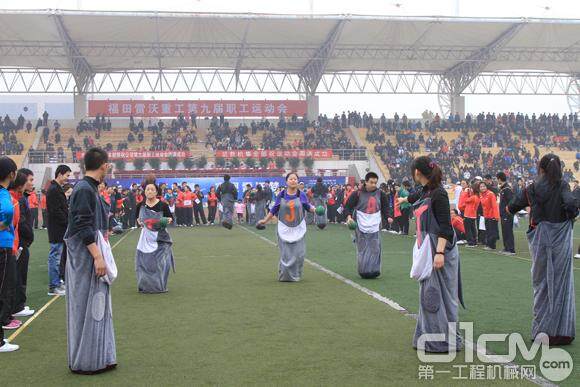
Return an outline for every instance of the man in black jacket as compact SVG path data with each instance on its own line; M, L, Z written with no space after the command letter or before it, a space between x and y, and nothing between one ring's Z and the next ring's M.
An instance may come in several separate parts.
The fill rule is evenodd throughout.
M28 269L30 256L29 249L34 240L33 223L33 219L31 211L28 204L28 196L34 189L34 176L32 171L23 167L18 171L14 185L19 197L19 202L20 216L18 229L19 239L19 248L22 249L17 261L17 272L16 287L14 305L14 317L25 317L33 315L35 311L26 306L27 297L26 297Z
M238 194L236 186L230 182L230 176L226 174L224 177L224 181L218 188L216 192L219 201L221 202L222 206L223 215L222 216L222 225L226 228L231 230L233 226L233 217L234 203L237 199Z
M196 225L200 226L200 216L201 218L201 222L206 226L207 222L204 211L203 204L203 200L204 196L198 184L195 184L194 189L194 194L197 196L194 199L193 208Z
M128 202L128 206L130 211L129 218L129 227L133 228L137 228L135 223L136 219L136 214L135 214L137 202L136 204L136 193L138 188L137 184L132 184L131 188L128 193L126 201Z
M501 223L502 237L504 248L501 253L507 255L515 255L514 232L513 233L514 216L507 211L507 207L513 198L514 194L512 188L507 182L507 178L504 172L498 172L497 177L500 186L500 190L499 194L500 198L500 202L499 207L500 211Z
M47 224L50 247L48 259L49 285L48 295L58 295L60 296L65 294L64 286L60 283L60 273L59 268L64 246L64 237L68 224L68 204L62 187L66 182L72 170L66 165L59 165L56 170L55 177L51 182L47 192L47 198L46 202L47 208Z

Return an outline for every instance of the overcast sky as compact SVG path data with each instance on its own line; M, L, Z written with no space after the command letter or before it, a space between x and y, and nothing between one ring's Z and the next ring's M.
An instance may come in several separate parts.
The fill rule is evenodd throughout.
M204 0L28 0L17 2L10 0L0 0L0 9L45 9L50 8L96 10L126 10L216 12L242 12L265 13L397 15L428 16L526 17L567 18L580 19L580 0L386 0ZM437 95L323 95L319 96L321 112L330 113L351 109L364 110L377 114L383 112L391 116L394 112L405 112L412 117L418 117L423 110L428 109L438 111ZM466 110L470 112L489 111L511 111L534 112L546 111L563 113L569 110L566 98L561 96L477 96L467 95L466 100ZM166 98L204 98L200 95L167 95ZM237 98L232 95L212 95L212 98ZM264 98L264 95L247 95L247 98ZM278 95L271 98L295 98L295 96L282 96Z

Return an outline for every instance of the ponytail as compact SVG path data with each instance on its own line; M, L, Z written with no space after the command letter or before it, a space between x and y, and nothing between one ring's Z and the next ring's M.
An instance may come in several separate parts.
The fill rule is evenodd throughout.
M426 185L429 190L433 190L438 188L441 186L442 178L442 172L440 168L430 157L426 156L421 156L416 158L415 158L412 164L411 171L414 176L414 170L418 170L422 174L429 180Z
M539 163L539 172L544 178L548 180L549 184L554 186L559 184L562 179L562 165L560 159L557 155L551 153L542 157Z

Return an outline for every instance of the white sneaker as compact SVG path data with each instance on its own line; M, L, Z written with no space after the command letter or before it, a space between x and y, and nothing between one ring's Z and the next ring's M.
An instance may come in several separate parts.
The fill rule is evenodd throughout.
M31 309L27 306L25 306L23 310L22 310L17 313L13 314L13 317L27 317L32 316L35 312L36 311Z
M580 253L575 255L574 256L575 259L580 259Z
M463 240L461 240L457 242L457 245L463 245L467 244L467 241Z
M19 348L19 346L15 344L11 344L7 341L5 339L5 344L0 347L0 353L5 353L17 351Z
M64 296L66 295L66 291L62 288L58 287L60 288L55 288L51 290L50 289L48 293L46 293L50 296Z

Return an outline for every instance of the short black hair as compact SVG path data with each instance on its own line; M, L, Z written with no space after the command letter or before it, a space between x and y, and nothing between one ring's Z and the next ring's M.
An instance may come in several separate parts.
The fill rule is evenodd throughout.
M372 172L368 172L365 176L365 182L367 182L371 179L373 179L373 178L378 180L378 175L374 172L370 171Z
M15 180L10 184L9 189L13 190L21 187L25 185L28 179L28 176L21 172L17 172Z
M411 187L411 183L409 181L405 180L406 181L402 181L404 182L402 183L404 187Z
M452 210L455 215L459 215L459 213L457 209L452 209Z
M85 153L84 158L84 163L86 171L94 171L100 168L104 164L108 162L108 155L106 151L100 148L95 147L90 149Z
M484 179L488 179L491 180L492 178L493 177L489 174L486 174L484 177Z
M298 179L298 174L295 172L291 172L287 174L285 178L286 181L288 181L288 180L291 175L295 175Z
M55 177L56 179L59 175L63 175L67 173L72 171L70 167L67 165L62 164L57 167L55 173Z
M498 172L496 176L498 180L503 181L501 182L506 182L507 180L506 174L503 172Z
M323 181L323 178L321 177L317 177L317 180L315 181L319 182L319 183Z
M30 169L26 168L21 168L17 171L20 173L20 172L24 174L24 175L28 177L29 176L34 176L34 174Z
M6 156L1 156L0 159L0 180L5 180L11 173L16 172L18 168L15 162L10 158Z
M225 182L230 181L230 175L226 174L226 176L225 174L223 178Z

